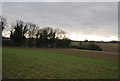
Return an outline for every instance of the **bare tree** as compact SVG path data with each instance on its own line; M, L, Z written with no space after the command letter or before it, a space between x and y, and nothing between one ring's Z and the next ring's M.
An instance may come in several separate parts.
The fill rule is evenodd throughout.
M1 16L0 17L0 26L2 29L3 30L7 24L7 19Z
M64 39L65 37L66 32L62 30L58 29L55 29L56 35L55 37L59 39Z
M38 27L36 24L28 23L28 29L27 34L28 38L36 38L36 34L37 34L39 28Z
M37 39L36 35L38 31L39 28L38 27L36 24L32 24L31 22L29 23L28 24L28 30L26 34L27 38L28 42L27 40L27 44L30 48L31 47L35 46L35 42L36 44L35 39L36 37Z

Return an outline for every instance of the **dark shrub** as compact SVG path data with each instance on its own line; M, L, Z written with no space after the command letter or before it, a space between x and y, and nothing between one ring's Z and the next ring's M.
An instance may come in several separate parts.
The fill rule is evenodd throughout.
M88 45L86 49L91 50L95 50L102 51L102 48L99 48L101 47L93 43L92 43L88 44Z
M82 49L93 50L102 51L102 48L99 46L93 43L85 43L76 48L78 49Z

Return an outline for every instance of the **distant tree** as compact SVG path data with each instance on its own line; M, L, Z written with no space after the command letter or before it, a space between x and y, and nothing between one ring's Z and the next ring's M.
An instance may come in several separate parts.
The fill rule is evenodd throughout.
M56 32L54 30L50 30L52 31L49 33L49 39L50 47L54 47L55 42L55 38Z
M88 43L89 42L86 38L84 41L84 43Z
M66 32L62 30L58 29L55 29L56 35L55 37L59 39L64 39Z
M53 29L49 27L45 27L45 28L39 30L36 35L37 39L36 41L38 46L41 47L52 47L55 37L55 33Z
M71 40L69 39L56 39L55 42L55 47L58 48L66 48L70 47Z
M26 34L27 39L28 38L27 44L30 48L31 47L35 46L35 41L36 35L38 31L38 26L36 24L28 23L28 30Z
M66 37L63 39L64 43L63 48L67 48L70 47L71 40L68 38Z
M87 38L86 40L85 38L85 42L88 42Z
M30 22L29 24L28 22L28 29L27 33L26 33L28 38L36 38L36 35L38 31L38 26L37 25Z
M0 26L2 30L4 29L7 24L7 19L1 16L0 17Z
M58 29L55 29L55 34L56 32L55 36L56 40L55 41L55 47L60 48L64 48L69 47L71 40L66 37L66 32L62 30Z
M113 43L118 43L118 41L116 40L113 40L109 42Z
M24 45L25 41L25 37L26 39L25 35L28 30L28 24L23 22L24 21L17 21L13 26L12 24L13 31L12 29L10 37L12 41L13 39L13 41L16 46L20 46Z
M53 47L51 48L56 47L58 48L61 47L59 48L68 47L70 43L70 39L66 38L65 36L65 32L62 30L55 29L55 30L50 27L46 27L44 28L39 30L36 35L37 39L36 37L36 43L37 47Z

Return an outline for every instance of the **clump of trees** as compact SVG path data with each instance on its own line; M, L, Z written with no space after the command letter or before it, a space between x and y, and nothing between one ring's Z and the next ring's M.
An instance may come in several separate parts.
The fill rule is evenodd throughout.
M12 26L12 30L10 36L10 37L13 42L14 46L20 46L24 45L26 37L25 36L25 35L28 30L28 24L23 22L24 21L18 21L13 25Z
M66 37L66 33L62 30L58 29L54 29L50 27L41 28L37 26L37 25L30 22L31 23L28 23L24 22L20 20L18 21L17 21L13 24L11 25L10 38L9 42L5 41L4 39L3 44L3 45L16 46L29 47L33 47L48 48L65 48L69 47L71 40ZM3 21L3 17L1 17L2 19L1 18L2 22L1 20L2 26L0 26L4 29L6 21ZM5 17L4 20L6 20Z
M113 40L109 42L113 43L117 43L119 42L115 40Z
M47 48L67 48L69 47L81 49L93 50L97 50L101 51L102 49L97 45L93 42L89 42L88 40L83 41L85 42L80 42L80 45L76 47L74 47L70 46L70 45L72 41L68 38L66 36L66 32L62 30L58 29L54 29L50 27L46 27L42 28L38 27L37 25L30 22L28 23L29 22L24 22L20 20L16 21L13 25L12 23L10 33L10 38L3 40L2 41L3 46L13 46L30 47ZM7 19L5 18L0 16L0 26L2 30L2 32L5 27L6 27L7 23Z

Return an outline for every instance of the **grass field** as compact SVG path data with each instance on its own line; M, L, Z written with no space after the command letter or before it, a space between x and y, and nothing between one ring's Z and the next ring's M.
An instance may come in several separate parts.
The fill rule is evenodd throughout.
M40 51L25 49L6 48L5 48L4 47L2 51L3 53L3 79L117 79L118 77L118 64L117 62L101 60L94 59L77 56L68 55L53 53L44 52Z

